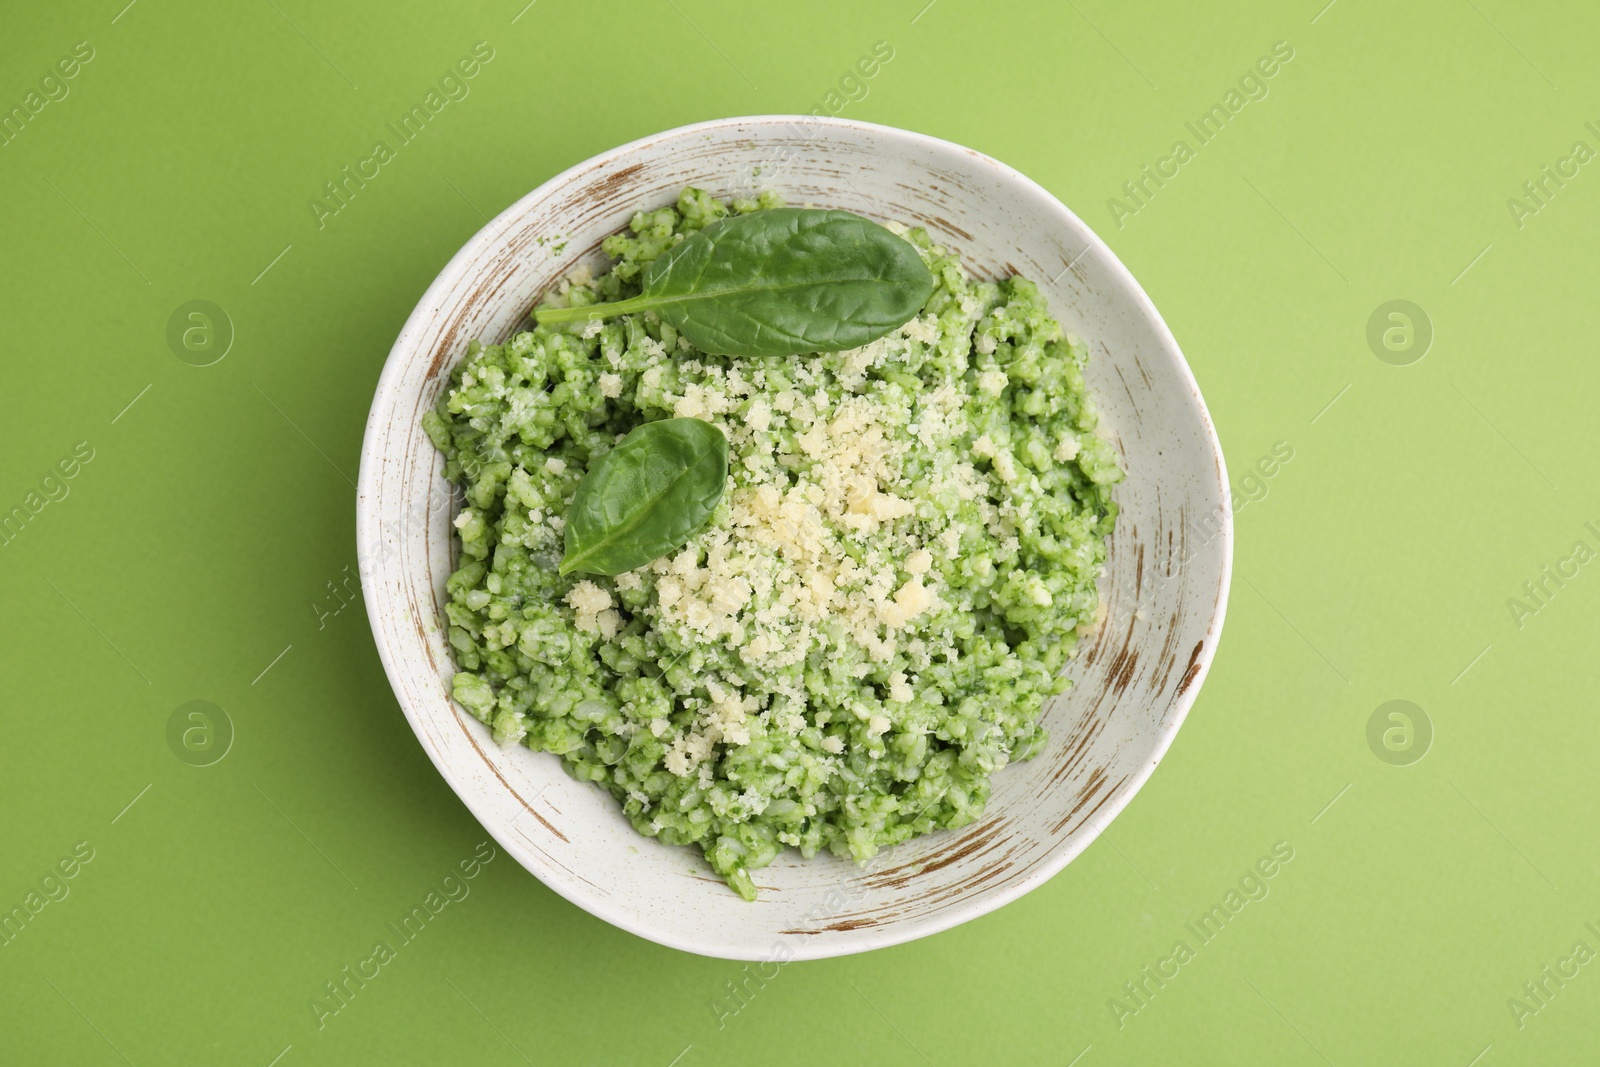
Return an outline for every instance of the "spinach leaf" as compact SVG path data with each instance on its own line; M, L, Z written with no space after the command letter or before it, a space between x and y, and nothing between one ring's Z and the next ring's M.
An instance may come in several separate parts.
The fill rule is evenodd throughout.
M538 310L534 316L539 324L557 324L653 310L704 353L739 356L771 356L852 349L879 338L917 315L932 292L933 280L919 253L910 243L870 220L844 211L776 208L722 219L693 234L650 263L643 273L641 296L610 303Z
M579 483L565 521L565 554L558 571L564 575L574 571L611 576L637 568L682 546L705 525L723 495L728 469L728 443L720 428L695 418L671 418L640 425L591 466Z

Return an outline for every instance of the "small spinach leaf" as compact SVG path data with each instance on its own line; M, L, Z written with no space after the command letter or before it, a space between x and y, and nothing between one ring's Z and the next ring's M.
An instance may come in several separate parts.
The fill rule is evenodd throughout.
M682 546L705 525L723 495L728 469L728 443L720 428L695 418L671 418L640 425L591 466L579 483L565 521L565 555L558 570L563 575L576 571L611 576L635 569Z
M845 211L775 208L720 220L693 234L650 263L643 273L642 295L618 302L535 311L540 325L582 321L653 310L704 353L739 356L771 356L846 350L869 343L905 323L919 312L932 292L933 278L913 245L872 221Z

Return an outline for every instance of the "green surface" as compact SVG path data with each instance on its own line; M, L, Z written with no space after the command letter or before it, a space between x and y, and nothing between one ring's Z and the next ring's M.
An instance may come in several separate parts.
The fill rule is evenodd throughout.
M0 952L4 1061L29 1064L668 1063L1015 1063L1549 1064L1592 1058L1600 979L1591 960L1541 1005L1522 989L1582 943L1600 950L1594 643L1599 580L1574 542L1600 549L1592 323L1599 182L1572 146L1600 147L1600 81L1590 55L1600 16L1590 4L1300 2L1229 7L835 2L771 9L703 0L586 6L566 0L329 6L278 0L229 5L115 0L10 7L0 48L0 107L11 108L82 39L95 55L0 153L0 304L9 327L0 505L40 508L0 552L8 719L0 779L7 829L0 907L18 907L63 858L75 873ZM633 137L706 117L817 108L879 40L894 54L841 113L940 135L998 156L1046 185L1100 230L1161 307L1205 391L1237 479L1285 441L1293 460L1264 465L1238 518L1237 572L1228 627L1208 683L1163 767L1106 835L1054 881L1005 909L937 937L855 958L754 971L657 947L589 918L500 855L465 877L483 833L431 768L396 707L355 600L353 479L368 402L390 343L427 283L485 218L568 165ZM1282 840L1294 850L1250 903L1120 1028L1109 1005ZM336 213L307 206L481 40L494 57ZM320 1029L308 1002L396 924L433 892L442 910ZM1402 367L1368 349L1368 318L1396 298L1425 308L1434 334L1425 359ZM1406 767L1368 747L1368 719L1389 700L1413 701L1432 722L1431 750ZM221 361L168 349L168 317L195 299L224 308L236 335ZM1283 39L1295 53L1209 144L1186 131ZM1188 160L1118 227L1106 202L1189 138ZM206 704L232 722L231 749L204 748ZM1519 612L1507 605L1536 579L1551 591Z

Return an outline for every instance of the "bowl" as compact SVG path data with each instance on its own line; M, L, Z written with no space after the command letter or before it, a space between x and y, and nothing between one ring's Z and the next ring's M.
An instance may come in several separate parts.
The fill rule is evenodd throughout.
M1195 699L1219 640L1231 570L1232 518L1221 448L1199 391L1171 333L1138 283L1090 228L1037 183L977 151L916 133L860 122L799 115L715 120L663 132L605 152L549 180L485 225L447 264L407 320L382 372L366 427L358 488L358 553L365 600L380 656L404 713L440 773L501 847L555 892L602 919L653 941L710 957L778 961L835 956L905 942L988 913L1043 883L1086 849L1151 775ZM638 835L606 791L568 777L554 755L495 745L486 729L449 697L453 667L442 624L456 504L439 455L420 426L472 338L501 343L519 329L540 291L581 265L602 267L601 239L625 226L634 212L672 203L686 184L726 197L775 188L792 204L836 208L924 227L980 278L1020 273L1039 283L1056 317L1091 345L1088 381L1102 412L1102 434L1114 445L1130 475L1113 493L1121 508L1101 585L1105 619L1068 665L1074 686L1045 710L1050 741L1040 755L997 772L985 815L964 828L927 835L882 853L864 868L828 854L804 861L792 850L755 874L760 899L747 904L710 871L697 849L669 846Z

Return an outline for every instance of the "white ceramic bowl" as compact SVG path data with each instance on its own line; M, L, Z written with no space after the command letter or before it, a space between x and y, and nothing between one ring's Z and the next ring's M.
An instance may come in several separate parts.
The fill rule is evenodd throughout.
M828 957L904 942L982 915L1041 884L1079 854L1129 801L1163 756L1194 699L1219 639L1231 566L1232 524L1225 468L1211 421L1179 348L1148 297L1102 241L1050 193L1006 165L964 147L910 132L853 121L781 116L719 120L668 131L606 152L551 179L490 221L444 268L407 321L384 368L370 413L360 462L358 550L366 602L380 655L404 712L441 774L504 849L553 890L602 919L654 941L705 955L748 960ZM538 293L580 264L601 266L600 239L624 227L635 211L669 204L691 183L723 196L772 187L794 205L818 205L926 227L980 277L1022 274L1040 283L1057 318L1091 343L1089 382L1103 414L1102 427L1130 474L1113 494L1121 508L1101 589L1108 616L1068 668L1076 685L1046 711L1050 742L1041 755L998 772L984 818L960 830L936 833L887 851L865 869L829 855L804 861L792 852L755 874L761 898L748 904L724 886L694 849L664 845L636 834L608 793L567 776L554 755L496 746L482 726L448 697L452 663L441 626L444 582L451 570L453 502L440 457L419 426L472 337L501 342L521 327Z

